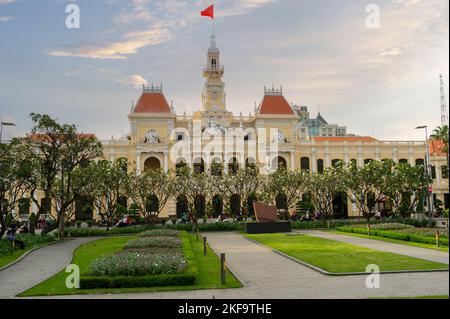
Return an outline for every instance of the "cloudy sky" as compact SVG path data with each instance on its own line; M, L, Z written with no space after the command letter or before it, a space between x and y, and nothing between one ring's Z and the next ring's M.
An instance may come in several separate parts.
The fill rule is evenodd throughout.
M120 136L128 131L127 115L132 101L139 98L143 81L163 84L166 98L174 103L177 113L191 113L200 108L203 81L201 73L212 28L211 20L198 13L212 3L216 5L216 34L224 65L228 110L248 114L262 98L264 86L282 86L288 101L309 107L313 116L319 110L329 122L347 126L350 132L390 140L423 139L423 133L413 130L416 125L426 124L433 127L440 123L439 73L443 73L448 97L449 41L449 0L223 0L219 1L157 0L80 0L76 1L54 0L0 0L0 119L16 121L18 127L5 129L6 139L12 134L24 134L31 126L29 112L48 113L64 122L77 123L84 132L93 132L103 139ZM81 11L81 29L66 29L66 5L76 3ZM380 10L380 28L368 28L366 7L374 3Z

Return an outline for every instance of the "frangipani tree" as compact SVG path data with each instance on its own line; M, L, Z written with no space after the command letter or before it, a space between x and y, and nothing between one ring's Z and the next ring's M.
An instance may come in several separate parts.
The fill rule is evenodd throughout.
M283 196L288 212L295 212L297 205L301 200L303 195L308 191L308 184L310 179L309 172L304 170L288 170L284 168L281 168L266 176L263 181L259 197L269 205L274 204L279 196Z
M333 217L334 210L333 201L336 195L346 191L344 180L343 168L341 164L336 167L332 167L325 169L322 173L317 172L312 174L307 185L307 190L311 195L311 199L316 209L327 219L329 219Z
M170 197L174 194L175 188L175 179L171 173L164 172L162 169L149 169L138 175L134 173L131 178L128 189L128 193L134 202L139 208L145 219L149 223L155 223L157 220L162 210L166 205Z

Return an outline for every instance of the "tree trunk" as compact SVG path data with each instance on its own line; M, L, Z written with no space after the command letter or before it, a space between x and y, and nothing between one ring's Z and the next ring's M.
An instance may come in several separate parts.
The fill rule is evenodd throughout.
M63 214L65 213L61 214L61 216L59 228L59 238L60 240L64 239L64 235L65 221L65 214Z

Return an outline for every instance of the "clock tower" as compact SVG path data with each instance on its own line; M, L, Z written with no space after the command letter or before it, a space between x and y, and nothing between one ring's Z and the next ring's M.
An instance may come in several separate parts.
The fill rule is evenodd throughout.
M215 113L221 113L226 112L226 104L225 85L221 79L224 73L224 68L220 64L220 50L216 47L215 34L212 34L207 56L207 64L203 71L203 76L206 80L202 96L202 112Z

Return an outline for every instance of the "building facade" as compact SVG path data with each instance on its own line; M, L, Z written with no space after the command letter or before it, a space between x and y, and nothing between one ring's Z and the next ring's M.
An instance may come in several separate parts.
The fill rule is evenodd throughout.
M258 129L277 129L278 154L272 160L291 169L304 169L315 173L340 161L347 162L354 160L361 166L371 160L391 159L397 162L407 162L413 165L424 164L426 156L426 143L419 141L381 141L371 137L349 135L345 127L328 124L320 114L316 119L310 119L307 107L298 107L288 103L284 97L282 89L265 89L261 102L249 116L235 115L227 110L225 87L223 80L224 68L220 63L220 50L216 47L216 36L212 35L205 66L203 70L204 84L201 107L191 115L177 115L173 107L168 104L161 86L143 87L143 91L137 103L133 105L128 116L130 127L129 135L121 139L104 141L104 158L112 161L119 158L126 158L131 169L135 169L137 174L147 169L161 168L166 171L176 170L177 166L188 166L200 171L210 171L212 162L222 162L226 173L229 164L237 163L241 166L248 162L259 161L250 156L246 148L238 154L223 147L220 152L210 152L203 149L197 150L193 146L188 153L174 158L173 148L188 137L195 135L196 128L212 136L225 136L229 130L241 128L244 132L244 143L249 143L257 138ZM433 188L435 200L440 200L448 209L448 177L445 172L446 160L445 154L435 145L430 144L431 160L435 172ZM356 217L360 215L355 205L346 199L336 202L337 217ZM161 216L165 218L180 215L176 198L168 202Z

